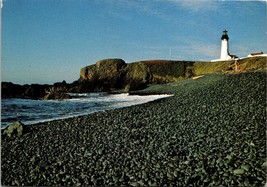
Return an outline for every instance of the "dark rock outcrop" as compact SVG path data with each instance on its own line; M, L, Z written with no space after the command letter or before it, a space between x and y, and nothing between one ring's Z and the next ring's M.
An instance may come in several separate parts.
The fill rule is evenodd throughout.
M45 94L45 89L49 88L49 85L34 84L28 85L29 84L23 85L16 84L9 82L2 82L1 89L2 98L18 98L16 97L23 98L27 98L36 99L43 98Z
M24 96L34 99L36 99L44 97L45 93L45 90L49 88L49 85L31 84L33 85L29 85L25 92L23 94Z
M24 93L26 89L25 86L20 85L11 83L12 82L2 82L1 87L1 94L2 98L10 98L20 96Z
M188 72L189 70L193 65L194 62L190 61L183 61L165 60L149 60L145 61L141 61L137 63L142 63L146 65L150 70L153 76L151 83L158 84L173 82L184 78L185 77L189 75L185 72Z
M123 89L127 86L126 90L138 89L142 89L149 83L152 76L148 67L144 64L138 63L126 64L124 60L120 59L108 59L97 61L95 65L92 65L82 68L81 71L79 83L81 90L100 91L108 91L114 89Z
M144 89L147 85L147 84L151 82L153 76L152 75L149 68L144 64L140 63L131 63L130 65L129 63L125 69L125 76L123 80L122 86L124 87L124 91L128 92L131 91L139 90Z
M67 94L67 90L65 89L59 88L61 87L53 87L55 86L51 87L50 86L49 90L46 90L46 95L44 97L45 100L56 100L71 99L71 96Z
M81 70L81 75L80 73L81 80L86 80L89 84L89 81L93 82L92 85L95 81L96 82L104 84L106 83L110 85L110 87L118 87L119 84L123 75L123 70L126 65L126 63L121 59L105 59L107 60L103 60L97 61L95 65L91 65L83 68Z
M139 90L145 88L149 84L158 84L171 82L190 77L194 75L192 68L194 62L188 61L157 60L151 60L135 62L127 64L121 59L108 59L96 62L96 64L85 67L81 69L80 77L79 81L84 83L90 85L91 91L95 89L95 85L103 85L104 88L107 84L111 90L116 89L124 89L126 92Z
M120 88L121 86L121 82L124 76L124 68L127 66L124 60L120 59L108 59L104 60L101 60L96 62L96 73L98 81L105 84L109 84L111 88Z
M152 79L152 75L150 71L150 70L147 65L140 63L131 63L130 65L129 63L125 69L126 74L124 80L127 83L133 81L137 82L144 83L144 84L150 82Z

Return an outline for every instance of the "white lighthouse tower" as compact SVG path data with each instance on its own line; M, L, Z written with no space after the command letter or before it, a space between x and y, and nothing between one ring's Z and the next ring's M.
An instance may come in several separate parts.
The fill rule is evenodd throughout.
M229 31L225 30L224 29L223 34L221 38L222 42L221 43L221 54L220 59L223 60L230 60L231 58L231 56L229 54L229 44L228 42L229 38L227 32Z
M221 38L221 54L220 59L212 60L213 61L223 61L232 60L236 58L239 58L235 55L230 55L229 50L229 42L228 44L229 37L227 33L228 31L225 29L223 32L223 34Z

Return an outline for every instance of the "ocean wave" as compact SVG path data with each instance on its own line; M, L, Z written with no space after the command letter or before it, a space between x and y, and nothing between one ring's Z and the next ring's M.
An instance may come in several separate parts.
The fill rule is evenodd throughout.
M61 101L55 100L46 101L44 100L14 99L2 99L1 128L5 128L9 124L18 120L21 121L27 125L59 119L63 119L76 116L89 114L95 112L108 110L146 103L155 100L172 96L173 95L148 95L144 96L134 95L130 95L126 93L118 94L96 93L78 93L80 94L72 93L76 98Z

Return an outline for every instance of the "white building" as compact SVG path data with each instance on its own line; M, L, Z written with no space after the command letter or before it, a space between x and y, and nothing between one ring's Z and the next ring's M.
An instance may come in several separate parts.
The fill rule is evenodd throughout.
M236 55L231 55L229 52L229 41L228 43L229 38L227 32L229 31L225 30L224 29L223 34L221 38L222 42L221 43L221 54L220 59L211 60L212 62L217 61L223 61L232 60L238 58Z

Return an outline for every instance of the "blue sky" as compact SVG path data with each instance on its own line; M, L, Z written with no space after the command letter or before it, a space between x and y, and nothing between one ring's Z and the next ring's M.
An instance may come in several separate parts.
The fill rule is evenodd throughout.
M193 60L207 61L219 58L220 54L220 38L224 29L228 30L230 46L230 53L242 57L246 56L250 53L262 51L267 54L266 21L266 1L217 1L159 0L4 0L2 10L2 81L9 81L20 84L45 83L49 84L65 80L70 83L78 79L81 68L94 63L98 60L109 58L123 58L127 63L136 61L152 59Z

